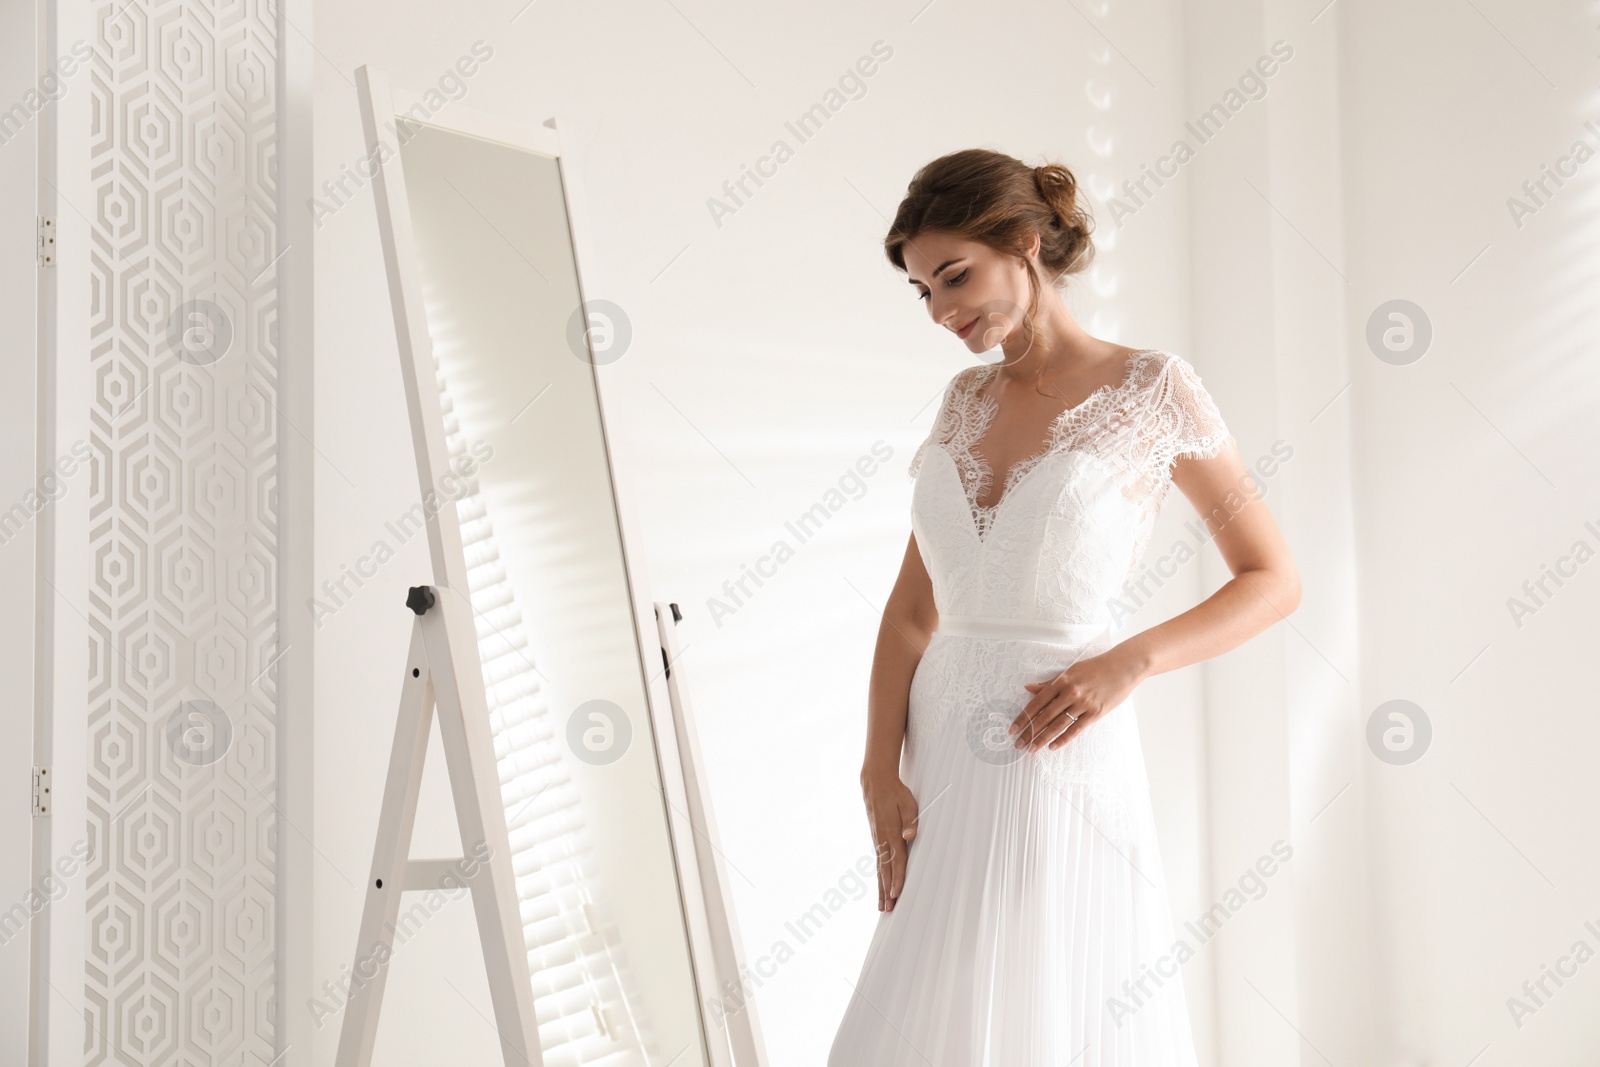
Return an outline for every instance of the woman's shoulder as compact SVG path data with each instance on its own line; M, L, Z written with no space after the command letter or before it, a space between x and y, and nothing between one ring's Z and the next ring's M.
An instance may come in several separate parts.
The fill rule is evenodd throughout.
M1130 359L1136 362L1157 370L1164 369L1171 365L1180 364L1185 362L1181 356L1171 349L1159 347L1133 349L1130 353Z
M1200 375L1190 361L1175 351L1163 348L1137 349L1131 357L1133 364L1133 371L1130 377L1144 385L1153 386L1164 382L1175 381L1179 387L1197 387L1200 382Z
M1164 428L1164 436L1170 437L1174 456L1185 455L1208 457L1215 454L1230 436L1226 422L1215 400L1196 369L1185 357L1173 352L1161 350L1154 365L1160 369L1150 380L1156 387L1153 398L1163 416L1156 422Z
M1145 350L1157 364L1171 371L1175 371L1198 378L1198 373L1191 361L1181 354L1173 350L1161 348Z
M1124 394L1142 395L1161 381L1165 374L1169 361L1176 358L1170 351L1159 348L1134 348L1127 355L1127 368L1124 375L1124 388L1118 391Z

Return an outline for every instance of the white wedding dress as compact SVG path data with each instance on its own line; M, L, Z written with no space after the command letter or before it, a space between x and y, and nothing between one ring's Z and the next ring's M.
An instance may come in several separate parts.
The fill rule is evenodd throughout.
M830 1067L1194 1067L1196 1061L1175 943L1132 696L1054 752L1017 750L1007 728L1031 696L1022 684L1049 679L1077 660L1111 646L1111 607L1139 562L1178 456L1215 456L1229 437L1222 418L1190 364L1172 353L1145 349L1132 355L1121 383L1101 388L1052 422L1046 448L1011 469L996 505L978 507L992 473L972 451L997 411L993 397L976 395L997 373L993 363L964 368L949 383L934 428L911 462L913 532L932 582L939 622L912 678L901 774L921 809L900 897L880 918L827 1061Z

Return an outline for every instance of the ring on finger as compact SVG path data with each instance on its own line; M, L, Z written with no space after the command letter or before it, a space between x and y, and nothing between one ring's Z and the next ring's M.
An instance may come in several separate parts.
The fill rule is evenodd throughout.
M1070 732L1072 724L1073 726L1081 716L1079 715L1069 715L1070 722L1067 730L1063 731L1061 735L1053 740L1050 745L1051 750L1055 750L1060 745L1065 743L1067 739L1067 734Z
M1061 740L1080 716L1064 711L1060 714L1069 720L1068 726L1059 733L1044 741L1036 737L1028 746L1030 750L1036 751L1042 748L1047 748L1053 751L1056 747L1057 742Z

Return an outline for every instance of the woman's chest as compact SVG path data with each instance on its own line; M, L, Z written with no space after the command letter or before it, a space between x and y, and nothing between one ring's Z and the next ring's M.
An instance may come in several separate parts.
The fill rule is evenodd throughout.
M1094 452L1059 448L1039 457L1007 484L998 501L985 507L976 494L981 482L964 473L956 455L942 446L933 449L917 478L912 501L913 520L919 539L927 538L958 552L1079 551L1113 552L1119 543L1132 540L1138 508L1124 492L1115 468Z

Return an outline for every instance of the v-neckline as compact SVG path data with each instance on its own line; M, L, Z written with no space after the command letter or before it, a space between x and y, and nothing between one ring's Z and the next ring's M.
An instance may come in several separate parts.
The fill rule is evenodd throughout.
M1082 402L1065 409L1052 419L1046 428L1045 443L1041 449L1016 461L1008 468L998 496L992 505L978 504L975 490L967 496L979 530L985 525L979 518L986 514L992 519L1020 479L1017 471L1027 472L1055 450L1063 424L1102 395L1125 390L1134 379L1142 357L1160 351L1156 349L1143 349L1129 353L1123 375L1118 381L1097 386ZM980 427L978 434L964 450L969 460L993 479L994 471L989 461L973 451L988 435L998 411L998 401L991 396L978 394L981 389L991 384L998 371L999 363L983 364L968 393L969 399L979 406Z

